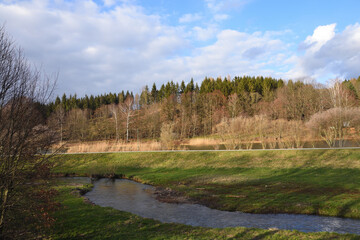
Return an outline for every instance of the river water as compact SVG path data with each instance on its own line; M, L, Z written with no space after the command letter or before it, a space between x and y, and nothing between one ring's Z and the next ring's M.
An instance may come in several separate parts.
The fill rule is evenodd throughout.
M105 207L112 207L116 209L132 213L142 217L155 219L165 223L180 223L188 225L217 228L232 227L250 227L267 229L272 228L292 230L298 230L304 232L326 232L349 233L360 234L360 220L345 218L329 217L310 215L286 214L253 214L238 212L220 211L196 204L187 204L165 203L156 200L154 195L155 187L123 179L110 180L108 179L101 179L94 182L94 189L85 195L89 200L95 204ZM71 179L75 181L89 182L91 180L84 178Z

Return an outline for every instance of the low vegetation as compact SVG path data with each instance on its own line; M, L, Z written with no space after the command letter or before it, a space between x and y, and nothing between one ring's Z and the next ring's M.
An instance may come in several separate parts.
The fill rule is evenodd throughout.
M128 151L154 151L161 150L162 146L160 143L151 141L145 142L132 142L128 143L124 142L108 141L95 141L91 142L68 143L65 145L56 145L55 148L61 147L68 153L75 153L98 152L107 152Z

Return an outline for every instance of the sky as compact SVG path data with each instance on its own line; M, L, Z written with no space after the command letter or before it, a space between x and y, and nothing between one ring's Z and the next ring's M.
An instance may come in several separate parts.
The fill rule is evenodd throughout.
M154 82L159 87L168 81L187 82L192 78L199 84L205 77L268 76L277 78L319 82L325 84L335 78L347 79L360 76L360 16L357 12L360 8L360 0L303 0L299 1L279 0L131 0L26 0L22 1L10 0L0 0L0 25L4 25L7 32L22 49L29 61L51 76L57 75L56 95L75 94L79 96L125 91L140 92L147 84L150 88Z

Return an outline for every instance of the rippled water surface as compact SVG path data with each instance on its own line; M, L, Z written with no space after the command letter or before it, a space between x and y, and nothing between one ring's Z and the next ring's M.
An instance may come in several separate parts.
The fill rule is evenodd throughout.
M94 183L94 189L86 194L90 201L98 205L106 207L110 207L135 214L143 217L155 219L167 223L180 223L195 226L211 227L215 228L234 227L239 226L246 227L265 228L263 229L273 228L293 230L297 230L305 232L315 232L322 231L344 233L351 233L360 234L360 220L352 219L306 215L284 214L251 214L247 213L222 211L208 208L204 206L196 204L184 204L164 203L156 200L154 194L154 187L123 179L110 180L106 179L102 179Z

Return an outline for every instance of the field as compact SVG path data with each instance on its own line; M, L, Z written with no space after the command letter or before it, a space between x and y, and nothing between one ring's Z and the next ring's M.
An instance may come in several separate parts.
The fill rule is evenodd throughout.
M235 210L254 213L299 213L356 218L360 218L360 150L314 150L298 151L250 151L228 152L186 152L79 154L57 156L54 160L56 165L55 172L62 174L93 175L116 174L145 183L163 187L169 187L192 200L213 208L231 211ZM57 213L60 220L59 227L63 235L55 235L60 237L75 231L75 222L66 219L76 218L81 226L74 235L83 234L88 237L101 237L95 230L90 234L91 224L104 224L109 231L118 223L128 222L125 233L119 227L118 234L141 234L141 229L154 238L205 238L216 231L220 238L244 237L251 238L262 235L259 239L269 237L288 238L292 236L296 238L329 238L319 234L308 234L296 232L272 230L260 230L239 228L218 230L214 229L195 228L174 224L161 224L155 221L140 218L130 214L106 208L102 208L83 203L81 199L68 194L68 190L63 190L62 201L68 207L64 210ZM89 219L80 222L80 218ZM159 234L155 234L158 228Z

